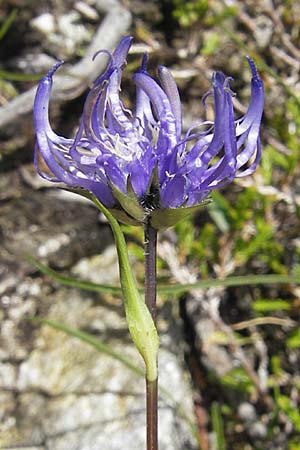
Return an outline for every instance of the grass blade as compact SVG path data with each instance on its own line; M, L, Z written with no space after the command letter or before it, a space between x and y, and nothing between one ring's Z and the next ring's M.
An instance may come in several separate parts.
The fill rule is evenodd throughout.
M17 73L4 70L0 69L0 78L8 81L27 82L32 82L39 81L44 75L45 74L40 74L32 73L34 74L24 73Z
M101 293L105 293L113 295L121 295L122 293L120 287L108 285L98 284L86 281L82 281L75 278L62 275L58 272L39 262L31 256L27 255L26 258L31 264L43 274L48 276L63 285L89 291Z
M248 285L289 284L300 284L300 277L296 275L265 274L267 275L253 275L235 276L222 279L211 279L201 280L193 284L170 284L158 285L157 289L160 294L175 294L179 295L195 289L203 289L213 287L230 287ZM42 273L57 281L62 284L67 286L94 292L107 293L114 295L121 295L121 288L116 286L107 285L78 280L78 279L62 275L58 272L40 263L29 255L26 259Z
M1 25L0 30L0 42L4 37L15 20L17 16L17 9L13 9L3 24Z
M220 409L220 406L218 402L213 402L212 405L211 410L211 414L212 426L214 431L216 435L216 438L217 450L225 450L225 442L224 431L223 422Z
M234 276L222 279L213 279L201 280L193 284L184 284L162 285L158 286L158 292L161 294L181 294L189 291L195 289L201 289L213 287L230 287L248 285L258 285L265 284L263 285L274 284L300 284L300 277L291 275L265 274L267 275L254 275Z
M34 318L32 321L47 325L55 329L63 332L69 335L77 338L93 347L98 351L106 354L110 356L121 363L133 372L140 376L144 376L144 371L137 366L132 363L129 358L126 357L120 353L115 351L108 345L93 335L89 333L78 330L70 327L62 323L46 319L40 319Z

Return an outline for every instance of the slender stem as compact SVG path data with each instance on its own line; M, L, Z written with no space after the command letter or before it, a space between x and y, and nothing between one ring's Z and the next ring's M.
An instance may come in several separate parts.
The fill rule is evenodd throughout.
M145 301L149 309L153 319L156 323L156 286L157 282L156 277L156 254L157 234L157 230L152 227L149 222L145 224L144 233L145 240L144 244L145 266Z
M146 222L144 229L144 234L145 240L144 244L145 264L145 302L148 307L154 322L156 322L156 313L157 315L156 306L156 257L157 235L157 230L153 228L149 222ZM146 378L146 393L147 427L147 450L158 450L158 393L157 395L158 387L157 380L149 382Z
M158 390L157 378L155 381L151 382L146 379L146 398L147 420L147 425L146 429L147 437L147 450L158 450L158 400L157 402L158 396L157 394Z

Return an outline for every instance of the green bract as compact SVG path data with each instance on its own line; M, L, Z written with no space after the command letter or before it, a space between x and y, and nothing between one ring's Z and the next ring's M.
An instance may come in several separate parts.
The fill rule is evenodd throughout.
M72 192L76 193L90 199L105 216L109 222L112 229L117 249L119 266L120 280L124 303L126 317L130 334L135 345L145 362L146 368L146 377L148 381L155 381L157 377L157 357L159 345L159 340L156 328L148 308L139 291L137 285L134 275L129 262L125 238L118 222L107 208L103 206L97 198L89 192L82 189L66 189Z

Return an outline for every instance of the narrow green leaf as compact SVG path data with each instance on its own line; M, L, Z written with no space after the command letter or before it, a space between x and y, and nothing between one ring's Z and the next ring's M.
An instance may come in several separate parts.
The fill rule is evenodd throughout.
M157 287L160 294L181 294L189 291L195 289L201 289L213 287L230 287L247 285L288 284L300 284L300 280L299 276L287 275L267 274L269 275L250 275L230 277L223 279L212 279L202 280L192 284L161 285Z
M49 326L55 329L63 332L69 335L77 338L93 347L98 351L106 354L112 357L120 362L128 368L135 373L140 376L144 376L144 371L140 368L132 363L127 357L116 351L99 339L89 333L84 332L70 327L62 323L46 319L38 319L34 318L33 320Z
M18 73L7 71L1 69L0 72L0 78L11 81L24 82L31 82L38 81L42 78L44 74L36 74Z
M297 275L286 275L269 274L265 275L255 275L235 276L222 279L211 279L201 280L193 284L178 284L158 285L157 289L160 294L168 294L179 295L190 291L194 289L203 289L213 287L230 287L247 285L290 284L300 284L300 277ZM108 293L114 295L120 295L122 291L120 287L98 284L80 280L70 277L61 275L60 273L40 263L30 256L27 256L28 261L34 265L39 271L64 285L90 291L102 293ZM143 288L139 288L140 292L142 292Z
M278 310L288 310L291 308L291 304L287 301L279 299L260 299L253 302L252 307L254 311L264 313L270 312Z
M0 42L4 37L15 20L17 16L17 9L13 9L10 13L7 18L1 26L0 29Z
M121 295L122 293L121 287L99 284L94 283L86 281L82 281L71 277L62 275L58 272L52 269L47 266L42 264L32 257L27 254L26 258L31 264L43 274L48 276L63 285L80 289L88 291L114 295Z
M220 406L218 402L213 402L212 405L211 410L211 414L212 426L217 438L217 450L225 450L225 444L224 429L222 417L220 409Z

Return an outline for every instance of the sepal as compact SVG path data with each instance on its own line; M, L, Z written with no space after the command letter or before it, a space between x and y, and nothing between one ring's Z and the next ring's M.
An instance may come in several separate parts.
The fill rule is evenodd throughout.
M127 193L121 192L114 184L110 182L109 185L112 190L114 196L119 203L122 208L129 217L134 219L139 222L143 222L145 218L145 212L140 204L131 184L130 177L128 177L127 182Z
M141 226L142 224L141 222L128 215L124 210L115 208L108 208L108 209L117 221L118 221L123 224L135 226Z
M168 228L175 225L177 223L192 214L196 211L209 203L211 201L208 199L201 202L200 204L189 207L171 208L159 209L153 210L150 217L150 222L153 228L160 230Z

